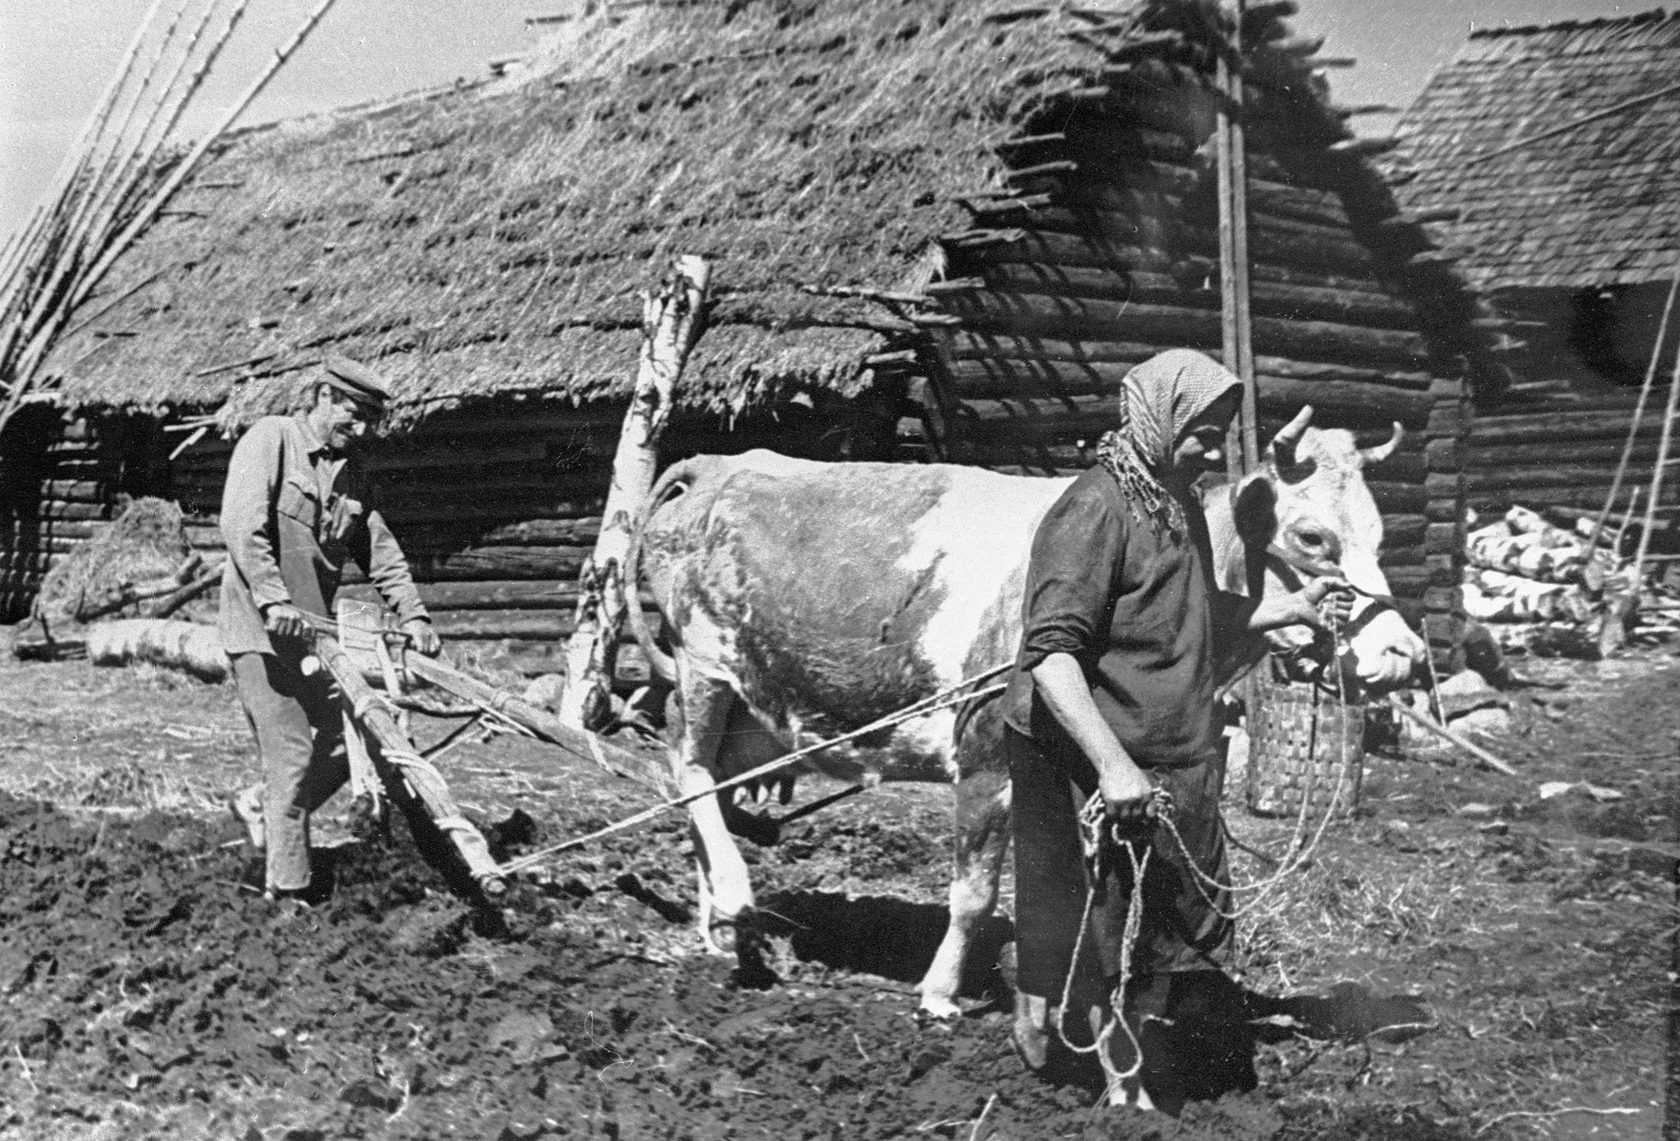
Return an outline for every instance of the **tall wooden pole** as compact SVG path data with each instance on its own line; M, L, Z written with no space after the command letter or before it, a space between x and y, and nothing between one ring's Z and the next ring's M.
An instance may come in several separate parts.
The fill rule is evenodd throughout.
M1242 118L1244 98L1242 31L1244 0L1236 0L1228 41L1224 42L1216 64L1216 86L1219 97L1216 137L1218 175L1221 299L1224 364L1243 381L1242 409L1227 441L1228 470L1233 478L1258 466L1257 392L1254 377L1247 232L1248 218L1246 195L1246 143Z

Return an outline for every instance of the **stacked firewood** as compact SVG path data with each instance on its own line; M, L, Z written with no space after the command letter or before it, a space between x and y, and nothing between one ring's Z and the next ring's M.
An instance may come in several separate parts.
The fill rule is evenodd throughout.
M1554 525L1535 512L1515 505L1498 521L1473 529L1466 538L1467 563L1461 588L1467 616L1488 624L1501 648L1591 657L1603 656L1607 644L1620 645L1620 638L1606 638L1607 624L1621 624L1629 613L1650 627L1673 625L1662 588L1648 582L1636 583L1633 562L1618 555L1621 535L1603 530L1595 539L1592 519L1579 519L1574 530Z

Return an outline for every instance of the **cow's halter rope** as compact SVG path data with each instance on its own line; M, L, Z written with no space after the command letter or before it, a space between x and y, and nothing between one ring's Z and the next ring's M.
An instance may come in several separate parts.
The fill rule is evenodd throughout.
M1096 1054L1104 1073L1109 1093L1141 1072L1143 1061L1141 1043L1125 1017L1125 1004L1143 912L1143 887L1153 852L1148 845L1109 839L1103 827L1104 805L1099 791L1084 805L1079 818L1082 847L1090 872L1086 897L1056 1016L1056 1032L1064 1047L1076 1054ZM1078 1046L1067 1037L1066 1020L1077 970L1095 903L1104 843L1125 851L1133 877L1122 934L1117 979L1109 994L1109 1003L1113 1016L1088 1046ZM1336 785L1311 841L1303 845L1318 771L1310 764L1293 834L1276 871L1263 879L1243 884L1223 883L1203 870L1175 825L1171 795L1157 788L1152 796L1148 815L1169 833L1205 903L1220 917L1233 922L1263 903L1281 883L1308 864L1344 794L1348 762L1348 728L1344 720L1341 726ZM1345 710L1348 698L1347 683L1338 662L1347 633L1332 613L1328 622L1335 650L1328 667L1336 672L1338 704ZM1125 1034L1131 1046L1131 1063L1125 1071L1116 1071L1107 1048L1117 1028ZM1257 892L1243 904L1226 911L1209 891L1226 893ZM1315 684L1312 740L1316 740L1320 711Z

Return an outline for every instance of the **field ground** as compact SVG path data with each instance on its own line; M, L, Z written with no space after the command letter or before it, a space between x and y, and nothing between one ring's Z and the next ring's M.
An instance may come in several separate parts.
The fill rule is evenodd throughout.
M911 990L943 928L949 793L933 787L887 788L810 817L775 849L750 849L762 901L786 921L774 944L779 984L754 991L696 948L686 828L677 817L607 840L515 885L501 924L476 923L405 841L336 847L334 899L311 912L279 914L242 887L246 858L220 800L250 776L249 737L231 690L150 671L0 662L0 1138L24 1138L623 1138L1205 1138L1350 1139L1658 1138L1663 1128L1668 1017L1674 1000L1680 662L1651 649L1610 664L1528 662L1530 674L1564 686L1522 692L1514 732L1491 743L1522 775L1398 756L1370 757L1359 818L1329 830L1315 860L1244 922L1239 981L1254 992L1291 997L1295 1023L1254 1028L1259 1089L1192 1103L1178 1121L1093 1108L1090 1090L1028 1077L1010 1051L996 952L1008 937L1007 911L992 925L964 1018L945 1025L919 1019ZM501 738L454 752L444 768L461 800L512 851L578 834L647 805L647 795L523 741ZM1249 843L1278 845L1291 827L1230 809L1231 826ZM1371 1032L1395 997L1425 1005L1428 1028ZM1254 879L1265 867L1244 856L1237 871ZM1577 786L1543 799L1545 781Z

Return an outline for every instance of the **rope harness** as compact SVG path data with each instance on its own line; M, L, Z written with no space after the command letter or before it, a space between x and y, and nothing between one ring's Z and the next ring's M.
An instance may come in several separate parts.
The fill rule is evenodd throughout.
M976 687L1013 668L1013 661L987 670L847 733L804 747L692 793L669 799L631 816L585 835L555 844L502 864L498 870L502 876L525 870L563 852L589 844L725 790L754 781L795 764L814 754L923 716L998 693L1006 687L1005 683Z

